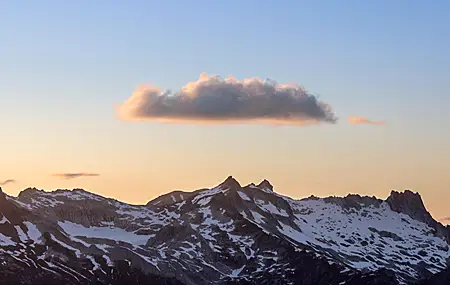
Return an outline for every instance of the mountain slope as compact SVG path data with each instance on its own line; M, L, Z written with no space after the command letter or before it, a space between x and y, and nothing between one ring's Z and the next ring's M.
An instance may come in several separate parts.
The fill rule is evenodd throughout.
M0 280L9 280L9 284L32 284L18 278L42 276L46 284L63 281L69 284L113 284L122 277L130 278L127 284L154 284L159 277L162 284L384 284L415 284L445 270L450 260L449 244L450 230L434 220L426 210L419 195L411 192L392 192L386 201L375 198L352 195L342 198L337 197L319 198L313 197L297 200L277 194L266 180L257 185L251 184L244 187L229 176L224 182L213 188L188 192L176 191L159 197L145 205L131 205L96 195L80 189L46 192L32 188L24 190L16 198L0 193L0 249ZM18 277L17 272L28 272Z

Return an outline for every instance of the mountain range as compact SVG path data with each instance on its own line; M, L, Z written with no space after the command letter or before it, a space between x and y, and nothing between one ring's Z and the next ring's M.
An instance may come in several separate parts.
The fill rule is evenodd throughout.
M171 284L175 285L234 284L255 284L374 285L437 285L450 284L450 227L437 222L426 209L420 195L409 190L401 192L392 191L387 199L350 194L345 197L310 197L298 200L278 194L268 180L244 186L230 176L216 187L189 192L175 191L161 196L143 205L132 205L91 193L82 189L47 191L30 188L23 190L17 197L9 196L0 190L0 284L40 284L44 285L119 284Z

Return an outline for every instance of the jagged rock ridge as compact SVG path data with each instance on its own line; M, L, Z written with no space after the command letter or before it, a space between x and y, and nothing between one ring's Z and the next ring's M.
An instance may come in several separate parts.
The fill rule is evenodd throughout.
M81 189L47 192L32 188L22 191L16 198L0 193L0 280L9 284L29 284L38 277L44 284L122 284L157 284L157 278L164 284L385 284L414 284L418 282L432 282L434 274L444 274L450 258L449 245L450 230L434 220L426 210L419 195L409 191L392 193L386 200L356 195L322 198L313 197L297 200L277 194L269 181L243 186L231 176L216 187L192 192L175 191L161 196L144 205L131 205L99 196Z

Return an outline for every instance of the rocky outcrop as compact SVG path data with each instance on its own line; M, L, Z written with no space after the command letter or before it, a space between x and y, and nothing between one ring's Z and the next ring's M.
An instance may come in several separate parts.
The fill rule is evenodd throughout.
M345 197L328 197L323 199L327 202L334 203L341 206L346 209L353 209L351 208L358 210L364 207L367 207L372 205L378 208L383 201L374 197L365 196L361 196L357 194L349 194Z
M392 210L396 212L405 214L418 221L423 222L428 225L433 229L435 234L446 239L449 244L450 242L450 232L448 228L444 226L440 223L436 221L426 209L422 199L419 193L415 193L409 190L406 190L403 192L392 191L390 195L386 201L390 206Z
M390 206L392 210L401 213L408 215L414 219L425 223L431 226L435 223L435 221L425 207L422 199L419 193L415 193L409 190L406 190L403 192L392 191L390 195L386 201Z
M267 180L265 178L262 182L257 185L257 187L263 189L267 189L273 191L273 187L271 183Z
M449 285L450 283L450 268L447 268L447 269L432 276L426 280L420 283L420 285Z
M28 209L18 206L14 200L9 199L7 195L2 191L1 186L0 188L0 220L2 215L8 218L9 222L12 224L18 224L22 222L25 216L26 216L31 213Z
M241 186L239 182L231 176L228 176L227 179L220 184L219 185L218 187L220 187L224 189L233 189L235 190L241 188Z
M204 190L206 189L199 189L201 190L193 191L194 192L178 191L180 190L169 192L171 193L164 194L152 200L147 203L147 206L151 207L152 206L163 207L172 204L176 203L181 202L188 199L197 193L199 191Z
M145 274L140 270L131 266L127 261L118 261L116 265L108 269L108 275L103 276L99 279L94 276L90 278L84 278L74 273L68 274L62 270L51 271L33 267L27 267L14 259L5 264L0 264L0 284L11 285L34 285L38 284L47 285L59 285L63 284L68 285L124 285L122 284L132 285L186 285L175 278L165 277L155 274ZM71 261L66 264L67 267L73 267L75 261Z

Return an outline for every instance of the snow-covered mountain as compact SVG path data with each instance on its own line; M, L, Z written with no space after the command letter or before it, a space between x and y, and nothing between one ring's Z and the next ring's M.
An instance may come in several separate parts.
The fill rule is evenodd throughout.
M268 181L243 186L229 176L222 184L210 189L203 189L192 192L175 191L159 197L145 205L132 205L96 195L80 189L47 192L31 188L23 191L15 198L0 191L0 284L150 284L182 284L187 285L218 284L413 284L420 282L428 285L448 277L450 229L435 221L425 208L420 195L407 190L403 192L393 191L386 200L356 195L322 198L313 197L297 200L277 194Z

